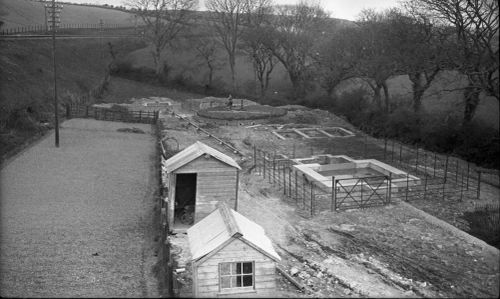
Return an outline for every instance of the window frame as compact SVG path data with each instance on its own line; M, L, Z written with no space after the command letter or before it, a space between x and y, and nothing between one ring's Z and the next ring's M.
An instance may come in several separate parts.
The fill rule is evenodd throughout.
M255 290L255 261L234 261L232 262L222 262L218 264L219 276L218 274L219 286L219 292L249 291ZM222 288L222 279L226 277L236 277L241 279L243 285L243 276L249 276L251 275L252 279L252 286L232 286L232 285L228 288ZM251 263L252 269L251 273L244 273L243 270L243 263ZM230 268L230 274L222 274L222 266L225 264L229 264ZM233 267L237 267L237 264L241 264L241 273L231 274ZM230 279L230 284L232 284L232 279Z

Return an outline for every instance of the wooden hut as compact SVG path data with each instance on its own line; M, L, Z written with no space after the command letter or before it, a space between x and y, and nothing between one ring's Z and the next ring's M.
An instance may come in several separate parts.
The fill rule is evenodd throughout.
M170 231L184 232L188 227L202 219L216 209L216 204L221 201L225 201L231 207L237 210L238 184L240 166L230 157L198 141L190 146L163 162L163 169L166 173L166 179L168 191L168 222Z
M193 293L195 297L274 297L276 286L276 263L281 259L274 249L270 239L266 236L263 228L232 209L228 208L225 204L220 204L218 209L187 230L191 257L193 281Z

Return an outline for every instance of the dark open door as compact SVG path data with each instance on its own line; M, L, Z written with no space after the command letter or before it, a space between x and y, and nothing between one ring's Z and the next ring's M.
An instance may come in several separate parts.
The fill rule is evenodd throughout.
M175 200L174 222L183 224L192 225L194 221L194 214L196 201L196 197L197 173L188 173L186 174L177 174L176 177Z

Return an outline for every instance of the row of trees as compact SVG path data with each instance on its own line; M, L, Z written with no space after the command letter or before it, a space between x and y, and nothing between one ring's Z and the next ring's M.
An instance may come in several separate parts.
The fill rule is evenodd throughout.
M317 82L334 102L336 89L341 82L353 78L361 78L373 91L373 101L382 110L388 111L391 103L387 80L397 75L408 75L413 87L412 105L415 112L420 111L424 94L441 71L448 70L457 71L467 77L468 84L463 89L465 105L463 120L468 123L473 117L482 93L499 99L498 2L493 0L407 0L399 7L380 12L366 10L361 13L358 22L343 22L331 18L319 5L303 2L293 5L273 5L272 0L204 0L208 12L207 17L200 21L200 14L192 11L197 5L197 0L128 0L127 5L135 9L148 27L157 74L161 74L166 63L161 54L165 48L173 43L181 31L198 28L191 41L210 71L208 85L212 82L213 72L216 68L215 54L218 49L224 50L231 73L231 88L236 89L236 56L243 52L252 62L259 83L261 95L265 95L273 70L278 63L284 67L293 86L293 97L300 98L304 96L312 82Z

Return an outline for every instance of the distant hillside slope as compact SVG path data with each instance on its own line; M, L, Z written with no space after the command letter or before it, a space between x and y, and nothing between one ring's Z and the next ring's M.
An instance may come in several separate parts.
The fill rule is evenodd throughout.
M113 9L67 4L63 4L63 8L60 16L62 24L87 24L98 23L101 18L105 24L117 24L123 26L132 26L136 23L133 15L119 10ZM0 0L0 18L4 23L2 28L7 29L45 23L45 14L44 3L36 1L22 0Z

